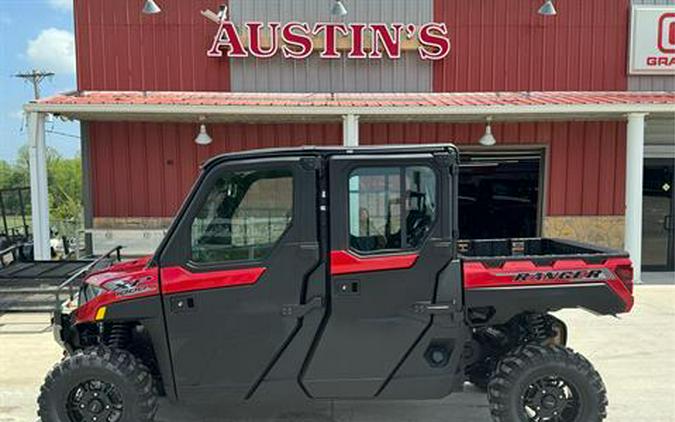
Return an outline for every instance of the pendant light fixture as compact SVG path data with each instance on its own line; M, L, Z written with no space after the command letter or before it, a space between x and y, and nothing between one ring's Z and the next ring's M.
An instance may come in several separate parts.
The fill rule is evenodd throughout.
M343 0L336 0L331 10L331 14L335 16L342 17L347 16L348 12L345 6L342 1Z
M194 141L198 145L205 146L210 145L213 141L212 137L208 133L207 128L205 123L202 123L205 121L205 117L201 117L200 120L201 123L199 132L197 136Z
M493 136L492 131L491 123L492 121L492 117L489 117L486 119L487 121L484 135L480 138L479 143L480 145L487 146L494 146L497 142L495 137Z
M142 11L145 14L151 15L153 14L157 14L161 12L161 9L154 0L146 0Z
M538 13L543 16L553 16L557 15L557 11L554 5L553 0L546 0L543 5L539 8Z

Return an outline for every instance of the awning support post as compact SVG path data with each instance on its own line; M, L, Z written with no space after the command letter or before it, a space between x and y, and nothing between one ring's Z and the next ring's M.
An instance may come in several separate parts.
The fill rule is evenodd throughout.
M343 115L343 145L349 147L355 147L359 145L359 116L353 114Z
M28 115L28 139L29 155L31 202L32 226L34 249L34 259L39 260L51 260L50 245L49 208L47 168L47 153L45 137L45 114L31 111Z
M634 278L637 283L641 282L642 235L643 199L644 149L645 113L634 113L628 115L627 122L626 192L625 213L625 248L629 253L634 265Z

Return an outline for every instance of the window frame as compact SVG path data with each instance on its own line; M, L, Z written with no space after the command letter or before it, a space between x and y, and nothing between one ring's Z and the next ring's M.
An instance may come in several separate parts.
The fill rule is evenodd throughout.
M346 187L347 220L345 225L346 233L347 250L354 255L366 257L384 255L393 255L421 251L426 244L439 223L439 213L441 206L440 202L441 198L441 176L437 168L429 162L409 162L401 164L388 163L389 162L367 162L356 164L348 169L346 169ZM398 173L400 178L399 189L401 199L404 199L406 188L405 183L407 182L406 173L409 168L414 168L421 167L430 170L434 176L434 192L436 196L436 206L432 221L425 235L416 247L380 249L372 251L361 251L354 248L351 244L351 191L349 186L352 178L355 172L362 169L398 169ZM404 217L407 213L406 197L401 203L401 213L400 217L401 235L401 242L403 243L404 232L403 231L405 226Z

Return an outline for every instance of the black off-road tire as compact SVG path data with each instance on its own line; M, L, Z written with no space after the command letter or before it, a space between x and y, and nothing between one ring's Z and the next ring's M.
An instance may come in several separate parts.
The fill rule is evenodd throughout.
M68 404L74 390L84 383L92 382L101 382L114 386L117 395L121 400L121 416L118 422L149 422L153 420L158 406L157 394L152 375L146 366L132 354L123 350L101 347L80 351L58 363L47 376L41 389L38 401L38 414L43 422L72 422L68 409Z
M489 362L482 362L475 365L471 368L467 370L466 375L466 379L477 388L482 391L486 393L488 386L493 371L492 366Z
M568 348L556 345L548 346L530 344L516 348L501 359L488 385L488 398L492 417L495 422L525 422L537 420L525 410L525 395L532 384L545 377L558 377L572 386L578 397L578 411L572 415L568 413L566 418L549 420L564 422L600 422L607 417L606 407L608 403L605 386L600 376L587 359Z

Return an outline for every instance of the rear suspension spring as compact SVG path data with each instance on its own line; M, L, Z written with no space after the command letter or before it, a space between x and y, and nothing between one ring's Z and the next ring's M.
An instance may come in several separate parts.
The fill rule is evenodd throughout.
M536 313L526 315L526 325L528 333L527 337L530 342L543 342L547 340L552 334L550 323L544 314Z

